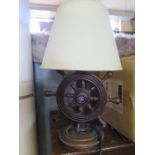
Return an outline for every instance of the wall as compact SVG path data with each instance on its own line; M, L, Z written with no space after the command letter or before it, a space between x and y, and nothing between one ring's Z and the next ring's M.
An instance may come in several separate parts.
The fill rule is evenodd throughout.
M123 70L118 72L114 72L113 77L113 79L122 80L123 82L123 112L122 114L118 112L117 112L111 108L110 109L107 105L104 111L103 116L104 120L110 124L120 132L130 139L130 140L135 141L135 78L135 57L133 56L129 56L131 57L126 57L121 59Z
M33 79L32 62L31 45L30 41L29 26L29 10L28 1L26 0L20 0L19 3L19 54L19 154L22 155L37 155L36 133L35 106L34 102L33 89Z

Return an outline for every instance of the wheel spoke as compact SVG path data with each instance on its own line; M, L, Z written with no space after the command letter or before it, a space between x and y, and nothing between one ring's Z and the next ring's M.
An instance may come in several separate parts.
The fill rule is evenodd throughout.
M82 80L82 88L85 89L86 87L86 81Z
M83 106L80 106L79 109L80 114L84 114L85 110Z
M96 87L94 86L89 89L89 93L90 93L95 90Z
M87 107L92 111L94 111L93 107L89 104L87 104Z
M91 96L90 99L90 101L99 101L99 98L94 96Z
M74 94L70 93L65 93L65 95L64 93L65 97L73 98L74 96Z

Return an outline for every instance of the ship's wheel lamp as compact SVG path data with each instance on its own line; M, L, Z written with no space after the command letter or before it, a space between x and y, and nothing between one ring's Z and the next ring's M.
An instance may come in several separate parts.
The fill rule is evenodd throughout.
M108 98L104 87L103 82L111 76L112 71L117 71L122 69L116 45L111 28L107 10L99 0L64 0L58 9L56 17L49 39L42 64L42 68L47 69L74 71L78 71L71 75L65 76L63 81L60 84L56 92L46 91L46 96L56 96L58 106L61 112L75 123L61 129L59 133L59 139L65 144L70 147L78 149L90 149L98 146L100 142L98 132L92 127L90 122L98 118L102 124L101 114L103 113L104 107L108 100L110 100L115 103L118 103L119 101ZM91 71L107 71L101 79L95 75L91 75Z

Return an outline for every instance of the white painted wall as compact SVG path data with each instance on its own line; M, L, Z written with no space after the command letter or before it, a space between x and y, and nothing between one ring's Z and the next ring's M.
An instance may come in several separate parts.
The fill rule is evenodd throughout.
M19 11L20 14L19 19L19 93L20 97L19 102L19 155L37 155L36 139L35 110L34 106L33 87L33 77L32 62L31 45L30 41L29 24L29 13L28 0L20 0L19 3L20 10Z
M37 155L36 139L35 122L35 118L34 101L34 97L28 97L30 98L20 99L19 104L19 155Z

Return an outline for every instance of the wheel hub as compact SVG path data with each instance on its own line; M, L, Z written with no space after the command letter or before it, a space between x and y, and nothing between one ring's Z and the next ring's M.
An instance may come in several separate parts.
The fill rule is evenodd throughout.
M89 103L90 99L89 101L90 96L88 92L89 91L87 91L84 89L78 89L75 93L74 99L75 103L79 106L83 106Z

